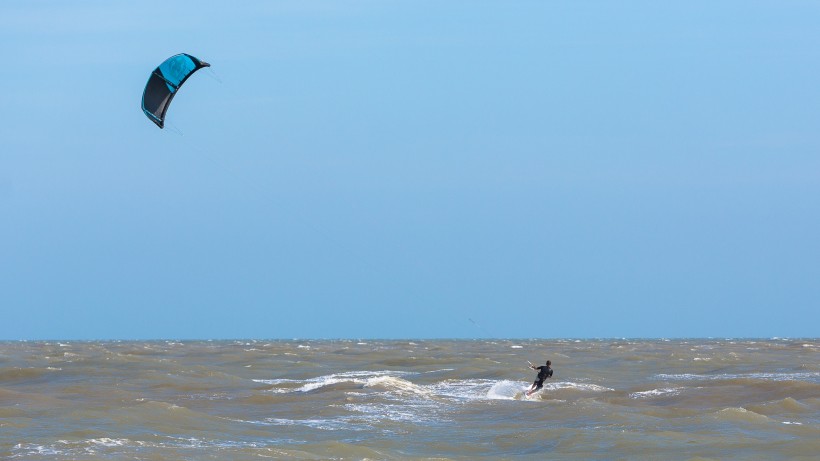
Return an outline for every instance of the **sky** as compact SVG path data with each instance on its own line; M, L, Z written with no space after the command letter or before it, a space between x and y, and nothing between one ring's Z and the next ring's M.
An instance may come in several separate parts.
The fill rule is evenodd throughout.
M737 337L820 337L820 7L815 1L255 1L71 1L4 0L0 5L0 85L4 90L0 129L0 339L460 338ZM169 107L166 130L159 130L140 110L140 98L150 72L165 59L183 51L213 64L191 76Z

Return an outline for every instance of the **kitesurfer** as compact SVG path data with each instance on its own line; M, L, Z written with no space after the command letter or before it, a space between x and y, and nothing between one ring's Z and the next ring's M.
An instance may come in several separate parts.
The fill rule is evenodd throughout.
M534 370L538 370L538 374L536 379L531 387L526 394L528 396L542 388L544 380L551 377L553 375L553 371L551 368L551 361L547 360L545 366L541 366L537 367L531 364L530 363L530 368Z

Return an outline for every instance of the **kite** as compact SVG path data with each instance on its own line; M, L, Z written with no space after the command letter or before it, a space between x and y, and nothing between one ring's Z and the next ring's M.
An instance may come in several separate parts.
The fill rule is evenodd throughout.
M166 112L174 96L183 84L193 73L202 68L211 65L188 54L183 53L168 58L152 72L145 87L142 100L142 107L144 114L162 130L164 126Z

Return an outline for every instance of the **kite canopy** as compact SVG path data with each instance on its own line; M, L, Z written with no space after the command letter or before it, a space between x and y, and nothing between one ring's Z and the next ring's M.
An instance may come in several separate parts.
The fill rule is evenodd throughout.
M160 128L164 128L165 115L173 97L188 77L201 68L211 65L190 55L183 53L171 57L167 59L151 73L144 91L142 101L142 109L146 116Z

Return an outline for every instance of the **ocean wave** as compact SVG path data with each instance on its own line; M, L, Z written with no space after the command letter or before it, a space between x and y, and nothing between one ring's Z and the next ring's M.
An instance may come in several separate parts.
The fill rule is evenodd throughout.
M40 343L6 343L0 350L0 372L12 380L0 381L0 446L0 458L12 460L229 459L441 459L517 459L545 453L556 459L684 459L695 446L699 456L717 459L729 452L739 458L791 459L816 457L817 423L820 412L820 369L815 350L820 343L817 338L803 338L781 346L759 341L760 352L749 354L746 340L730 345L706 340L715 348L695 347L705 341L671 342L585 341L581 344L526 341L422 341L410 348L407 342L370 342L371 346L355 346L356 341L217 342L151 343L157 354L120 356L123 351L144 350L139 343L67 343L72 347L44 346ZM541 391L525 401L521 396L533 377L514 345L549 351L548 356L563 363ZM431 356L430 365L408 368L385 365L419 357ZM333 355L343 346L357 353ZM78 353L68 364L62 352ZM265 353L244 350L264 347ZM712 357L712 362L692 360Z
M591 393L600 393L613 391L613 389L595 384L570 382L554 382L545 384L542 389L538 391L539 395L549 394L566 396L566 392ZM499 382L495 382L486 393L485 397L489 399L514 400L520 398L522 394L528 390L530 386L530 382L519 382L504 380Z
M297 379L252 379L255 382L276 386L287 385L298 385L298 387L291 386L277 387L269 390L269 392L276 393L310 392L322 389L327 390L331 388L337 388L341 384L347 384L354 385L358 387L376 386L383 382L387 378L396 378L416 374L415 372L389 371L355 371L339 373L301 380Z
M820 372L785 372L783 373L758 373L736 374L720 374L712 375L683 373L685 374L658 374L654 377L659 380L680 381L696 381L700 380L704 381L721 380L752 379L775 381L805 381L815 383L820 383Z
M519 399L531 386L530 381L492 380L478 380L473 385L468 384L464 386L464 391L454 394L458 397L470 399L515 400ZM613 389L595 384L570 382L554 382L545 384L542 389L538 391L539 395L544 395L564 398L574 394L600 393L613 391Z
M441 423L450 421L441 407L433 404L421 405L417 403L412 405L377 403L363 403L359 404L345 404L345 409L360 415L347 421L351 423L355 422L360 425L364 423L376 427L397 423L404 424L420 424Z
M61 370L60 368L51 367L35 368L32 367L28 368L13 367L11 368L6 368L0 369L0 382L21 381L31 381L45 376L46 374Z
M543 390L548 391L567 390L589 392L609 392L614 391L614 389L594 384L569 382L557 382L553 383L548 383L544 385Z
M267 418L262 421L243 421L252 424L267 426L302 426L325 431L336 431L340 430L361 431L369 431L374 429L371 425L351 422L349 417L340 417L338 418L315 418L299 419L277 418Z
M527 389L531 383L507 380L479 379L448 379L428 384L417 384L406 378L421 373L392 371L355 371L315 377L307 379L254 379L253 381L270 385L275 387L264 391L275 394L293 394L313 392L343 391L353 389L372 389L398 397L411 395L428 399L447 399L459 401L482 400L513 400ZM568 392L581 394L609 392L614 389L596 384L564 381L546 383L540 392L563 394Z
M151 441L143 440L134 440L126 438L115 438L101 437L75 441L67 440L59 440L55 442L46 444L26 443L19 443L12 447L13 458L17 458L37 455L54 457L59 456L78 457L99 456L100 452L106 453L110 455L133 453L137 450L154 449L209 449L242 448L260 448L271 444L298 443L298 441L288 439L270 440L268 444L258 442L212 439L206 439L194 437L164 437L160 440Z
M673 396L681 394L684 389L682 388L660 388L646 391L642 391L630 393L628 397L635 399L640 399L658 397L662 397Z
M290 379L252 379L253 382L262 383L264 384L275 385L290 383L302 383L306 380Z
M791 397L787 397L782 399L755 405L749 405L748 409L764 415L783 414L802 414L812 411L809 406Z
M324 431L338 431L371 432L375 431L388 433L393 431L390 427L395 424L421 424L438 423L449 420L442 416L443 410L440 405L420 400L388 403L382 402L369 402L344 404L344 409L352 414L320 418L288 418L274 417L266 418L260 421L253 421L233 419L235 421L260 426L279 426L302 427Z
M365 382L364 387L373 388L377 387L382 388L386 388L392 391L396 391L400 393L410 393L420 395L428 396L432 395L431 391L404 379L392 376L375 376L377 377L368 378Z
M524 391L526 384L519 382L505 380L503 381L497 382L491 386L491 387L486 393L485 397L494 400L514 400L516 396L520 396Z
M726 408L713 413L713 416L718 419L724 421L741 422L758 424L771 422L771 419L764 415L753 412L742 407L729 407L731 408Z

